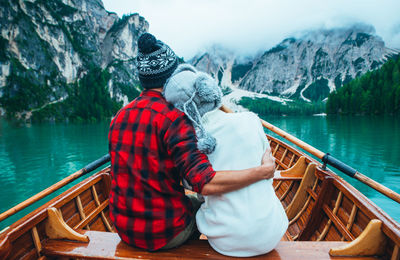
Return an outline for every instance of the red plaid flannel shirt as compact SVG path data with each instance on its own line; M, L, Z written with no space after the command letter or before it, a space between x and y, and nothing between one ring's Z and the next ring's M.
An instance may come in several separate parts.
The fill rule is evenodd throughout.
M190 223L192 216L192 206L190 200L185 196L183 188L180 184L182 177L186 179L196 192L200 192L205 184L211 180L215 173L210 164L206 155L198 151L195 131L190 121L184 113L175 108L165 100L159 92L151 90L146 90L136 99L119 111L111 122L109 134L109 150L111 157L111 169L112 179L110 197L110 212L111 218L122 240L129 244L152 251L161 248L182 231Z

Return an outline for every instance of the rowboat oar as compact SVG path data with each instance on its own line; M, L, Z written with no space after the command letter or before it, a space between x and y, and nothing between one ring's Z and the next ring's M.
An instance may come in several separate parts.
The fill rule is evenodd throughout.
M36 202L52 193L78 178L94 170L104 164L110 161L110 155L106 154L100 158L88 164L88 165L64 179L56 183L25 201L4 212L0 214L0 222Z
M328 153L325 153L297 138L277 127L269 123L264 120L260 119L263 126L268 129L296 145L320 159L321 159L324 164L328 164L344 173L349 176L358 180L397 202L400 203L400 195L394 191L381 184L362 174L353 168L342 162L334 157ZM229 113L233 113L233 111L227 107L223 105L221 108L222 111Z

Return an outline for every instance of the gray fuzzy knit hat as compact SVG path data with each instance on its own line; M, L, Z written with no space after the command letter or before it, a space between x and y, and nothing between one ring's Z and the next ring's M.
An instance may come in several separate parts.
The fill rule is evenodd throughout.
M159 88L163 87L167 79L169 78L176 68L178 64L178 59L174 52L165 44L159 40L156 39L153 35L149 33L145 33L140 36L138 40L138 47L137 66L139 73L139 79L143 88L148 89L155 88Z
M216 139L206 132L201 122L201 117L206 113L220 107L221 105L222 91L213 78L206 73L197 71L194 67L188 64L180 64L165 84L163 93L166 100L185 113L193 123L196 130L196 134L198 139L198 149L207 154L212 153L215 149L216 143Z

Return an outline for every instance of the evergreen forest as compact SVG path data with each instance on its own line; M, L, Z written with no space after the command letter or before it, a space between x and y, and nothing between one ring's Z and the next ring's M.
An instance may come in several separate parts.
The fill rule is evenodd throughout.
M260 115L280 115L278 116L287 115L295 116L302 115L310 115L322 113L325 111L325 103L321 101L312 103L298 100L296 101L286 102L286 104L277 101L273 101L267 98L257 98L243 97L238 104Z
M122 106L122 103L111 97L107 84L110 79L110 73L98 67L92 66L84 77L72 84L66 84L63 86L68 96L64 99L57 102L46 103L46 97L52 93L51 87L47 85L43 86L36 84L28 78L23 76L13 74L9 77L11 84L5 87L3 95L0 99L0 105L8 108L8 119L15 119L16 113L29 109L30 105L38 108L29 111L32 113L31 122L54 121L93 122L111 118ZM123 86L126 93L132 100L140 94L134 87ZM20 86L17 89L12 86Z
M117 102L115 99L111 98L107 85L111 75L108 72L97 67L92 67L86 75L82 79L71 85L67 88L68 95L67 99L63 102L52 104L32 113L32 121L43 121L52 118L56 121L63 121L67 118L75 122L93 122L111 118L122 106L122 102Z
M378 70L368 72L362 76L355 79L346 84L335 92L330 93L326 106L327 114L370 115L381 115L385 114L392 115L400 115L400 55L387 62Z

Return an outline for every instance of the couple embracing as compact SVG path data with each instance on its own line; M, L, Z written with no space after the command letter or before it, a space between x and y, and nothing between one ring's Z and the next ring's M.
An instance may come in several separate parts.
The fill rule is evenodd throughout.
M176 247L191 239L198 239L201 232L206 235L211 246L220 253L231 256L252 256L267 253L275 247L287 229L288 221L284 210L272 187L272 180L275 170L275 163L270 151L269 143L263 131L259 118L252 112L229 114L220 111L222 93L215 81L208 75L187 64L178 64L178 58L169 47L147 32L138 39L137 65L141 84L144 89L140 96L119 111L111 122L109 136L109 150L111 157L111 168L112 180L110 198L110 215L121 239L131 245L151 251L164 250ZM185 195L182 183L186 187L201 195Z

